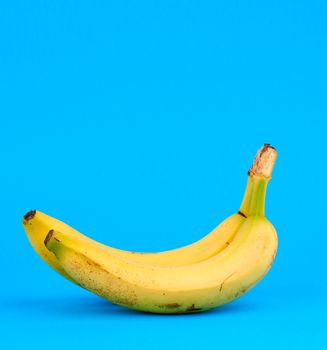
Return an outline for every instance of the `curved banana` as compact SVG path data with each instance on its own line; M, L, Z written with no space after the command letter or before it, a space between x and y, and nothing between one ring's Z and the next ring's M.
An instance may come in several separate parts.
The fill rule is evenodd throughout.
M148 312L165 313L178 313L204 311L229 302L242 295L256 284L268 271L274 259L277 247L277 238L274 228L264 216L264 206L266 189L276 157L276 151L266 144L257 154L249 173L247 189L241 208L241 213L244 217L244 221L228 243L225 248L201 260L190 262L186 265L172 265L162 266L141 261L134 261L125 256L111 252L93 241L67 234L58 230L50 230L44 242L46 247L57 260L64 272L81 286L100 296L113 302L134 309Z
M76 240L57 231L50 231L45 241L46 246L56 257L66 272L82 287L114 303L140 311L159 313L180 313L200 311L204 311L227 303L242 295L256 284L268 271L274 259L277 245L277 239L274 228L263 216L256 215L248 218L242 225L235 238L226 249L212 257L201 262L184 266L167 267L146 265L121 259L86 241Z
M24 215L23 220L23 226L30 242L34 249L43 260L55 270L65 277L72 281L72 279L65 273L56 259L44 248L44 238L50 229L58 230L68 235L79 239L91 241L107 250L109 252L133 261L152 264L157 264L162 266L179 265L185 265L206 259L227 247L242 223L250 213L251 199L258 186L253 176L249 176L244 198L239 212L232 215L226 219L207 235L198 241L189 245L179 248L162 252L154 253L145 253L125 251L104 245L87 237L65 223L39 211L33 210Z
M72 281L71 277L68 276L54 257L44 246L44 240L50 229L58 230L75 239L90 242L100 247L109 253L136 262L160 265L160 266L181 265L185 265L206 259L224 249L233 238L236 232L244 221L245 217L238 213L232 215L226 219L209 234L195 243L179 248L167 251L156 253L146 253L126 251L107 246L89 238L66 224L39 211L31 211L26 214L23 219L23 225L31 244L40 257L55 270L65 277Z

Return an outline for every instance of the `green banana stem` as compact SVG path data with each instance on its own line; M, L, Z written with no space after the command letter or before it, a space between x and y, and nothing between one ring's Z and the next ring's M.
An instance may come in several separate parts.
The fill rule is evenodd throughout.
M247 217L256 215L260 216L264 216L264 212L266 192L267 186L269 181L271 177L272 171L276 160L277 154L276 150L272 146L265 144L257 153L254 160L253 164L250 169L248 173L248 179L246 189L242 203L240 209L240 213Z
M267 185L269 180L255 176L249 174L248 178L245 194L239 211L247 217L254 215L264 216L264 211L266 192Z

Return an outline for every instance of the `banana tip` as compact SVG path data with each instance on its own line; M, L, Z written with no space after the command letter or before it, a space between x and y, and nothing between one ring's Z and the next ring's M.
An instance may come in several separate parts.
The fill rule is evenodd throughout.
M276 151L276 148L271 145L272 144L267 143L266 142L262 148L267 149L272 149Z
M52 237L54 233L54 232L53 228L52 230L50 230L45 238L44 243L44 244L46 247L48 243Z
M33 219L36 213L36 210L31 210L27 212L23 217L23 223L25 224L32 219Z

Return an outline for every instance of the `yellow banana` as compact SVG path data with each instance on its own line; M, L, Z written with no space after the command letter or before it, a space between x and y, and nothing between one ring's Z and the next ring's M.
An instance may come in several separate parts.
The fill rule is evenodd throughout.
M42 259L54 269L68 279L72 280L63 270L57 260L50 254L44 245L44 239L50 229L58 230L75 239L86 240L102 248L108 252L129 260L136 262L155 264L163 266L178 265L185 265L203 260L224 249L233 238L237 230L246 218L238 213L232 215L224 221L205 237L194 243L184 247L163 252L155 253L145 253L125 251L107 246L91 239L62 222L43 213L38 211L31 211L24 216L23 221L23 225L32 246Z
M247 187L241 207L241 215L244 220L226 242L223 249L212 249L211 253L183 264L176 263L176 259L165 265L154 263L140 259L131 259L130 253L117 254L116 250L112 250L85 237L72 234L55 229L50 230L44 242L47 249L52 252L63 272L81 286L113 302L130 308L148 312L167 313L177 313L203 311L229 302L243 294L257 283L265 274L273 262L277 247L277 238L274 228L264 216L264 206L266 189L276 157L276 151L266 144L257 154L249 173ZM183 249L194 249L191 245ZM172 252L165 252L166 257ZM150 256L157 256L160 254L150 254Z
M57 231L50 231L45 241L46 246L56 257L66 272L82 287L114 303L130 308L146 312L165 313L180 313L200 311L204 311L227 303L242 295L252 287L265 275L272 263L275 255L277 244L277 239L274 228L263 216L255 215L245 220L234 239L226 249L210 258L200 262L184 266L171 266L167 267L136 263L119 258L107 252L100 247L86 241L76 240Z

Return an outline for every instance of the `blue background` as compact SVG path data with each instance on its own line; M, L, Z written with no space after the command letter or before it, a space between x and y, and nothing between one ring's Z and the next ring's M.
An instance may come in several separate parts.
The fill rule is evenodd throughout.
M0 177L1 199L1 344L9 348L55 349L72 347L117 349L218 348L289 348L322 349L327 347L323 324L327 310L326 297L326 157L327 1L115 1L43 1L2 1L0 7L0 133L1 167ZM279 236L279 248L276 262L267 277L253 291L231 304L208 313L180 316L163 316L140 314L112 305L69 283L46 266L30 247L21 225L21 216L34 207L60 219L98 240L123 249L147 251L163 250L187 244L200 238L238 208L245 187L246 173L258 148L267 141L278 149L279 156L267 196L266 214L275 226Z

